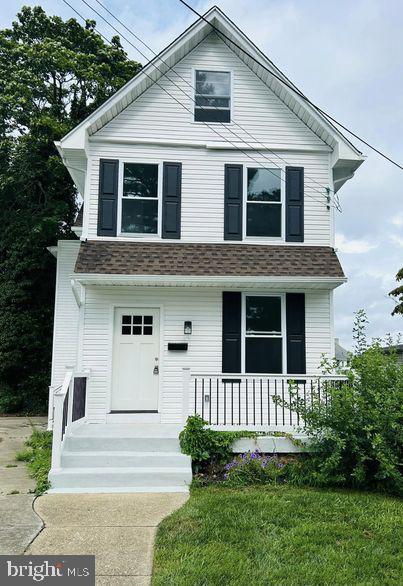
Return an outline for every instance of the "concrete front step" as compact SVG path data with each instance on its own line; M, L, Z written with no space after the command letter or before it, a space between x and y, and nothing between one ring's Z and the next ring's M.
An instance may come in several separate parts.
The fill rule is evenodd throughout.
M184 454L176 452L147 452L117 451L64 451L62 455L62 468L96 468L100 467L105 468L116 467L138 467L152 468L191 467L191 458Z
M77 491L84 488L97 487L99 491L105 489L118 489L122 491L125 489L143 489L151 487L165 489L163 488L181 487L185 488L190 484L192 477L191 466L183 466L181 467L170 467L166 468L160 467L155 468L149 467L124 467L92 468L64 468L50 471L49 478L53 490L62 489L73 489Z
M135 452L175 452L180 453L180 446L178 438L142 437L110 437L70 436L66 438L64 448L66 451L79 452L77 451L106 452L120 452L124 451Z

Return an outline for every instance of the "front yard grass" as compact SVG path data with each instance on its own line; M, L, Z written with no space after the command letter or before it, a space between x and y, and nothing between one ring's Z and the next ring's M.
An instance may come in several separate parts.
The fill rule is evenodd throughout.
M328 585L359 586L399 585L403 583L402 529L403 503L397 499L376 494L339 490L324 490L283 486L236 489L213 487L192 489L190 500L179 510L163 521L158 530L155 547L153 586L257 586L321 586Z

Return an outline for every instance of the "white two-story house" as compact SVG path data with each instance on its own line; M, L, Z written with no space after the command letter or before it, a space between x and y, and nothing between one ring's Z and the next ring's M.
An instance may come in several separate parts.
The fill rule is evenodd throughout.
M52 251L57 257L57 282L49 420L55 431L51 480L55 490L182 490L190 480L190 459L179 453L178 434L189 414L200 413L213 427L289 431L297 424L295 415L277 404L274 397L287 398L287 382L295 379L304 394L321 384L321 355L334 356L333 291L346 280L334 249L335 194L363 162L363 156L301 93L217 7L189 27L118 92L56 145L84 201L75 228L79 240L61 241Z

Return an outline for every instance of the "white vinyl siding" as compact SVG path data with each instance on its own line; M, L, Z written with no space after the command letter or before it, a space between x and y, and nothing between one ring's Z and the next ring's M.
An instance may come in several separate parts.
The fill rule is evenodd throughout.
M163 348L161 362L162 403L160 403L161 421L165 423L180 423L182 400L182 369L187 366L192 372L208 374L221 372L222 326L222 291L211 289L156 288L92 286L87 288L85 311L85 328L82 353L82 367L91 370L90 392L88 405L90 421L103 422L108 411L111 386L112 306L129 307L137 304L150 307L154 305L162 307L161 330L163 337ZM331 328L329 291L315 291L306 293L306 324L307 374L317 374L322 352L330 355ZM167 351L168 342L184 342L188 342L189 348L187 352ZM191 320L193 331L191 335L185 335L183 331L185 321Z
M307 146L324 146L323 142L233 53L225 43L212 34L208 37L186 56L165 76L141 95L125 109L96 133L97 137L132 138L185 140L223 141L212 129L199 122L194 123L194 95L195 89L194 70L228 71L232 73L233 81L231 107L232 118L254 136L256 140L266 143L282 143ZM223 125L215 123L211 125L222 135L232 141L240 141L225 127L227 126L247 141L253 140L233 124ZM171 95L179 101L183 106L174 100Z
M86 209L89 222L87 238L92 239L97 237L97 224L99 181L99 158L119 159L126 162L153 163L168 161L182 162L181 241L194 242L223 242L224 232L224 165L229 163L250 166L256 166L255 162L239 151L215 150L186 147L165 147L154 145L116 144L115 143L90 143L90 152L89 205ZM324 185L328 185L329 175L329 153L292 152L287 154L281 153L286 159L290 166L303 166L305 175L305 200L304 207L305 229L305 245L331 245L331 211L327 210L325 198L315 191L317 187L312 180ZM264 157L268 153L253 152L253 157L265 167L269 164ZM262 242L262 238L248 237L247 242Z
M51 385L56 387L62 384L64 378L66 366L71 366L76 365L77 355L79 310L72 291L71 282L71 278L74 268L80 244L80 241L59 241L57 249L57 258L55 304L52 359Z

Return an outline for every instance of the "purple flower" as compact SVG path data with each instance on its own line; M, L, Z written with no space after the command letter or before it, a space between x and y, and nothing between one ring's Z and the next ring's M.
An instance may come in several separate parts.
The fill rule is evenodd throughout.
M225 481L228 477L228 474L224 474L223 477Z

